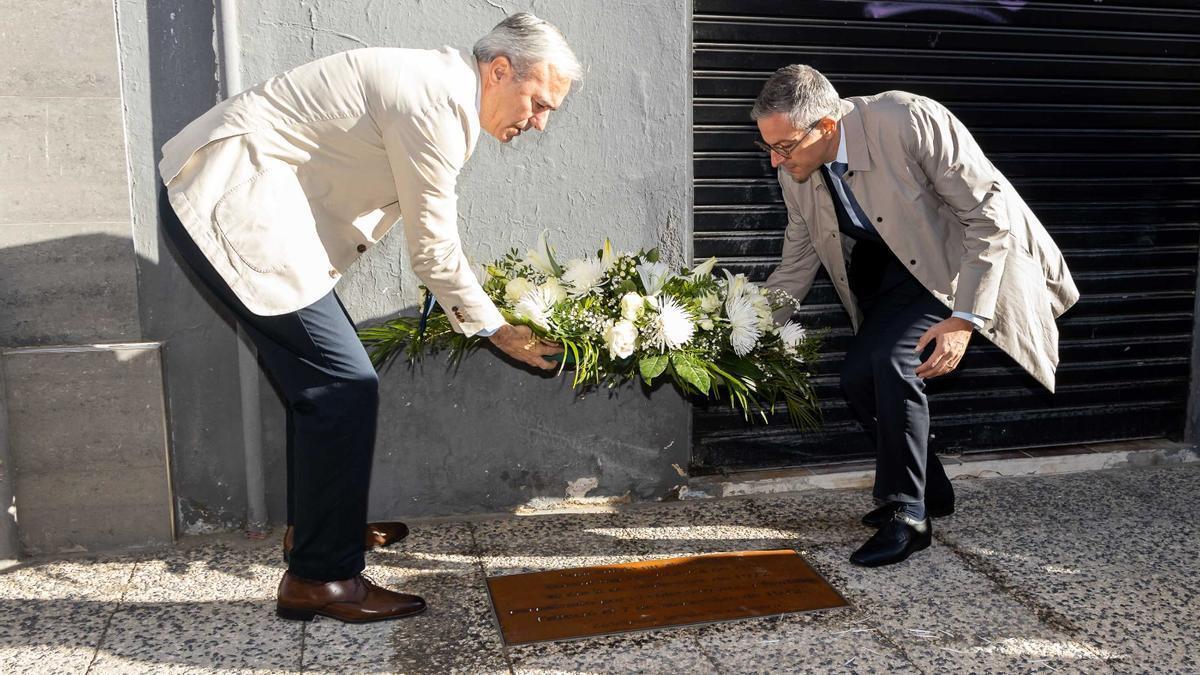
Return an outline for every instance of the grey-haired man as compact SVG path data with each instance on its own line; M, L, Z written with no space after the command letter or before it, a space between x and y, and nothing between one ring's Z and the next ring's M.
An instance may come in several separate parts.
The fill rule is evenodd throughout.
M238 319L258 349L262 365L283 394L288 412L288 530L283 544L290 566L280 582L276 612L283 618L309 620L318 614L349 622L378 621L416 614L426 608L422 598L381 588L363 576L365 546L391 543L408 533L402 523L365 523L378 402L378 379L347 315L333 290L342 273L401 218L413 269L446 310L454 329L469 335L482 334L515 360L537 367L553 368L543 357L561 350L536 339L527 327L510 327L483 291L463 252L457 225L455 182L483 130L504 143L530 129L542 130L582 70L558 29L527 13L506 18L475 45L473 56L456 50L362 49L335 54L295 68L224 101L187 126L164 146L160 169L169 206L163 209L164 229L186 265Z
M841 368L841 382L847 401L876 444L875 508L862 522L879 530L850 557L852 563L874 567L899 562L931 543L932 517L954 511L954 491L937 457L928 451L929 413L924 381L955 370L975 331L992 341L1053 392L1059 334L1054 320L1076 302L1079 294L1056 244L1007 179L987 159L966 128L945 107L928 98L900 91L842 100L827 79L810 66L794 65L779 69L765 84L751 112L778 175L788 213L781 263L765 283L804 299L820 266L827 271L856 333Z

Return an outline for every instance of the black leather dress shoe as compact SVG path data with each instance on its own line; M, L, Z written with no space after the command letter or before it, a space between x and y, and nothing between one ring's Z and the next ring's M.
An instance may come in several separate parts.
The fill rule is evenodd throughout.
M889 502L875 509L863 516L861 521L863 525L876 529L881 528L889 522L902 505L896 502ZM955 510L955 501L953 495L947 500L928 499L926 503L927 515L932 518L939 518L951 515Z
M901 512L896 512L892 520L887 523L856 551L851 555L850 560L853 564L868 567L876 567L898 563L906 559L913 553L930 546L932 537L932 521L928 517L923 521L914 520Z

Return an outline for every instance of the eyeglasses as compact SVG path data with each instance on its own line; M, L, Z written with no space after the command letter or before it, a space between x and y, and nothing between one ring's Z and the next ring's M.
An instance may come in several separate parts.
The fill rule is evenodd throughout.
M801 137L785 146L775 145L769 145L759 140L753 140L754 144L768 154L773 153L777 154L786 160L790 158L790 154L794 151L815 128L824 117L824 115L815 121L809 126Z

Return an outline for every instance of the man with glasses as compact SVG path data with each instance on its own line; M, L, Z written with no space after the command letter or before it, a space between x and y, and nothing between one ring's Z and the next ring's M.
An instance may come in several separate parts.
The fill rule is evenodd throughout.
M776 71L765 84L751 111L763 140L757 143L776 166L788 215L781 262L765 284L804 299L820 266L825 268L856 332L841 367L841 384L848 403L876 445L875 508L861 520L878 531L851 556L851 563L866 566L892 565L931 545L932 517L947 516L954 511L954 491L936 455L928 452L929 414L924 381L955 371L976 331L1011 356L1040 383L1053 392L1058 353L1057 318L1078 300L1078 291L1056 244L1010 183L984 155L966 128L945 108L931 99L900 91L842 100L824 75L805 65L790 65ZM775 320L786 321L791 310L781 310Z

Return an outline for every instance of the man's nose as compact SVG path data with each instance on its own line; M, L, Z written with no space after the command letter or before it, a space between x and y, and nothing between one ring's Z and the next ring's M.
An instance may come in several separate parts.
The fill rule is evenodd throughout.
M544 111L530 118L530 123L539 131L544 131L548 122L549 111Z
M785 161L785 158L773 151L770 154L772 168L776 168Z

